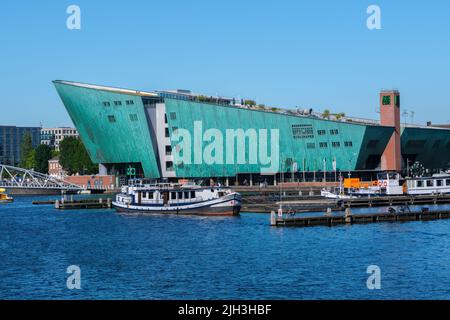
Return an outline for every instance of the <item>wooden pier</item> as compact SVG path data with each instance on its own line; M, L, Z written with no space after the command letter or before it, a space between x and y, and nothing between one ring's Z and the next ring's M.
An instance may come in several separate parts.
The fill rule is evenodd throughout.
M112 203L111 198L103 199L101 198L97 200L92 199L86 200L56 200L54 206L55 204L55 209L63 210L84 209L108 209L112 208Z
M62 198L61 200L53 200L33 201L32 204L35 205L54 205L56 209L62 210L77 209L107 209L112 208L112 202L111 198L102 199L104 198L96 199L86 199L82 200L66 199Z
M338 201L342 206L347 208L356 207L366 207L385 206L406 205L437 204L445 204L450 203L450 194L432 194L430 195L416 195L396 196L374 197L367 197L347 199L342 199Z
M278 218L274 211L271 212L271 225L279 227L285 226L300 227L325 226L347 225L383 222L394 222L417 221L424 221L444 219L450 219L450 210L441 210L431 211L427 208L422 208L421 210L409 211L391 211L384 213L376 213L354 214L351 213L351 209L347 208L344 215L332 215L330 210L322 216L309 216L299 217L284 215Z

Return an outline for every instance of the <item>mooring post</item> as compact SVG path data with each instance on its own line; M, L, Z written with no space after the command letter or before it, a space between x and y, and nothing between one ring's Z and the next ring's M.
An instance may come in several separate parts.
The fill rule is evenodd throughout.
M326 215L327 216L331 216L332 214L332 209L331 208L327 208Z
M112 203L111 198L108 198L107 201L107 207L110 208L112 207Z
M59 200L56 200L55 203L55 209L59 209L60 208L60 204Z
M277 225L276 222L276 218L275 211L271 211L271 226L275 226Z
M353 220L353 219L352 215L351 210L350 208L346 208L345 213L345 222L348 224L352 224Z

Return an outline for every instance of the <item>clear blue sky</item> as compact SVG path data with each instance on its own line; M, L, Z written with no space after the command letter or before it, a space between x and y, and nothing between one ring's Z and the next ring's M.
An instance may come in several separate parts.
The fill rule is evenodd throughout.
M0 111L0 124L58 126L72 124L50 80L60 79L146 90L184 88L212 95L252 98L261 103L283 107L311 107L318 111L327 108L350 115L371 118L377 118L378 92L383 88L401 89L403 108L415 111L415 122L428 121L450 123L450 2L446 0L434 1L335 1L309 0L278 1L226 0L94 1L90 0L56 1L2 1L0 8ZM66 8L72 4L80 5L82 13L82 28L79 32L66 29ZM366 9L372 3L382 8L382 30L371 31L366 28Z

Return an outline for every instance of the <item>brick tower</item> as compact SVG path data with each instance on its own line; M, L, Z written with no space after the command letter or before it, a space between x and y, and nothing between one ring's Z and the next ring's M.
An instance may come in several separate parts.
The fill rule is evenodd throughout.
M383 154L381 160L381 166L382 170L397 171L401 171L401 141L400 137L401 133L400 122L400 93L396 90L390 90L380 92L380 103L381 125L394 127L395 129Z

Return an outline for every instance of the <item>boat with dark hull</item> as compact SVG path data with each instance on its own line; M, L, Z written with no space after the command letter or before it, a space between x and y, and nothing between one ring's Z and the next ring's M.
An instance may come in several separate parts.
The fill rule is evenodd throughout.
M111 204L120 212L139 214L167 214L190 215L213 216L232 216L239 215L242 201L241 195L228 188L218 187L203 187L192 185L160 184L148 184L138 183L123 187L121 193L117 195L115 201Z

